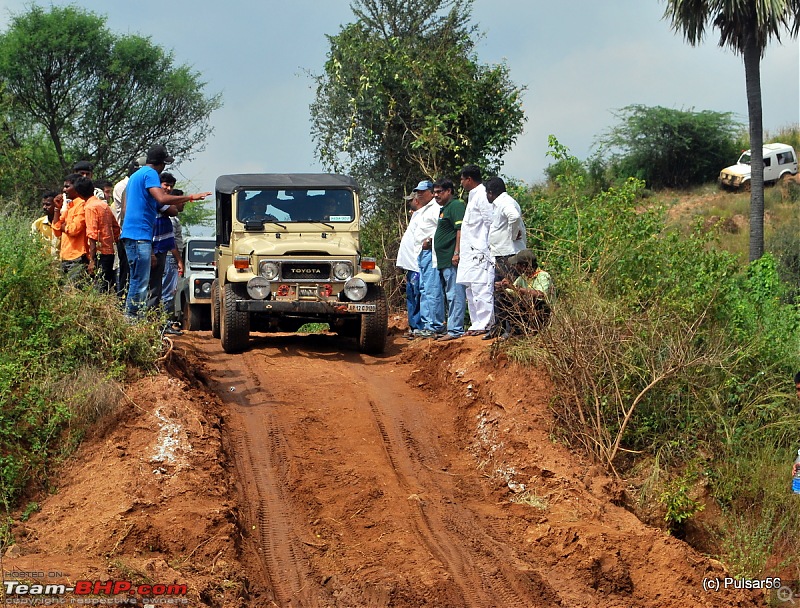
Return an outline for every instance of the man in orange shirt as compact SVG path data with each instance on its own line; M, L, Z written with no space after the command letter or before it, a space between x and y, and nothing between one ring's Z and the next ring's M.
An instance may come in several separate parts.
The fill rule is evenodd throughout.
M61 201L57 200L54 215L53 226L54 234L61 237L61 247L60 254L62 269L71 281L78 282L85 278L89 261L88 253L89 253L86 231L85 210L85 201L74 188L75 182L83 176L77 174L72 174L65 178L64 187L64 196L71 200L62 216L60 206Z
M108 204L94 195L94 186L91 180L85 176L75 181L74 188L82 198L87 197L85 207L86 227L89 249L89 262L87 270L91 274L95 274L95 269L100 269L99 278L97 282L102 291L110 292L115 291L114 254L114 244L119 240L120 232L120 227Z

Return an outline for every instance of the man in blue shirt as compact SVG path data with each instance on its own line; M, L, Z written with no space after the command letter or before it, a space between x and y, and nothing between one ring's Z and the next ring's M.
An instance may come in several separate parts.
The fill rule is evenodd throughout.
M126 252L130 269L130 282L126 301L125 314L131 318L143 315L146 309L153 245L153 236L155 220L158 207L162 205L181 205L189 201L201 200L209 196L211 192L178 196L167 194L162 188L159 175L174 158L168 154L166 147L162 145L155 145L148 151L145 165L133 174L129 179L125 195L124 221L120 241Z

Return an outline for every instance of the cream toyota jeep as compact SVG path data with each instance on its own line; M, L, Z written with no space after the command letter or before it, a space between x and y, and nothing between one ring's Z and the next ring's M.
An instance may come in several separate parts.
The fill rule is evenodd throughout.
M373 258L362 257L359 242L359 224L360 216L358 186L351 177L332 174L238 174L220 176L216 183L216 277L211 288L212 334L220 339L225 352L239 352L247 347L251 329L266 331L294 331L306 323L329 323L332 331L357 338L360 350L368 354L384 351L387 334L387 304L380 271Z

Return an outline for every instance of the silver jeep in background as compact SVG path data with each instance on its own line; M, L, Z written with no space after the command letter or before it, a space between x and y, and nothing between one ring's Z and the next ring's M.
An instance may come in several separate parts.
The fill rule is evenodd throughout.
M215 240L211 238L202 238L192 237L185 240L183 257L184 273L179 279L174 304L176 318L181 322L184 329L192 331L209 329L211 320L211 286L215 277L214 266L214 258Z
M247 347L251 329L266 331L295 331L305 323L328 323L331 330L341 335L355 337L362 353L380 353L385 349L388 322L386 297L382 285L382 275L373 258L362 257L359 238L360 209L357 183L351 177L333 174L238 174L220 176L216 183L216 277L211 286L211 316L212 334L220 339L225 352L239 352Z

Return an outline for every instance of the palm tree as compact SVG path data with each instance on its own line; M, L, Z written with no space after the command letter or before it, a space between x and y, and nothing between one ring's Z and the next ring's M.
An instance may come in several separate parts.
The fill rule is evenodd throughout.
M749 261L759 259L764 254L764 181L762 108L760 74L760 63L765 53L768 42L774 37L780 43L780 35L785 29L792 38L797 36L800 25L800 0L666 0L667 6L664 17L671 20L673 29L682 33L689 43L694 46L703 39L707 22L716 27L720 33L719 46L728 46L736 53L742 53L745 71L751 154L751 190Z

